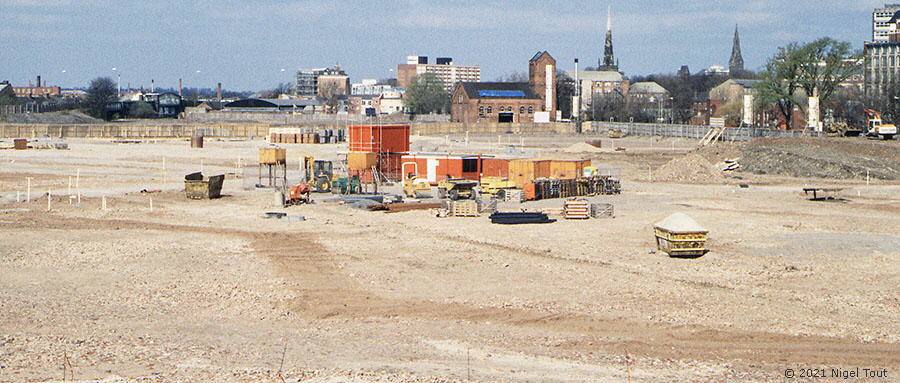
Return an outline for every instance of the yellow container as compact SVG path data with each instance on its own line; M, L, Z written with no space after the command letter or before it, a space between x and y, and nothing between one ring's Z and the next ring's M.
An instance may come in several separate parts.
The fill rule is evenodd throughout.
M348 155L348 166L350 170L361 170L370 169L376 165L376 153L368 152L349 152Z
M654 229L658 250L664 252L670 256L697 257L704 255L708 252L706 245L708 237L708 231L694 221L689 217L681 213L677 213L669 217L665 220L655 225Z
M262 148L259 152L259 164L286 164L286 150L281 148Z

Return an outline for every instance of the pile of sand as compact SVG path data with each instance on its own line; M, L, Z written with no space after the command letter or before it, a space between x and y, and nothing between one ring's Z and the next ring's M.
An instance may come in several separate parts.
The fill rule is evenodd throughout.
M707 232L707 230L689 216L683 213L676 213L671 215L662 221L658 222L654 226L658 228L674 232Z
M570 146L565 149L564 148L564 152L571 153L595 153L602 152L602 149L589 144L585 142L581 142Z
M706 159L703 155L696 153L692 153L682 157L674 159L665 164L654 172L653 177L654 181L678 183L719 183L724 181L725 177L720 170Z

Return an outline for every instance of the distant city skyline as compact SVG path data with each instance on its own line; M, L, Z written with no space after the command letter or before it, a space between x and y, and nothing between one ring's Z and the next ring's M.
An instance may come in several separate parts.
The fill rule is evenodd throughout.
M547 49L558 61L560 69L571 70L576 56L584 63L596 62L603 54L607 7L612 7L616 59L627 76L672 73L687 64L694 73L713 65L728 66L735 24L739 24L745 68L757 71L776 48L792 41L808 41L825 36L848 41L861 50L863 41L871 39L871 10L892 1L800 0L789 2L762 0L738 4L702 0L684 1L574 1L550 4L515 1L393 1L386 4L365 1L321 2L311 0L155 2L125 3L109 0L0 0L0 14L5 15L0 27L0 79L25 86L40 74L47 84L81 88L97 76L121 77L122 85L149 88L152 78L157 87L176 88L180 77L186 87L214 88L219 81L230 90L258 90L293 81L297 70L341 65L356 83L365 78L395 78L396 67L410 55L453 57L456 64L481 66L484 82L514 72L526 72L533 53Z

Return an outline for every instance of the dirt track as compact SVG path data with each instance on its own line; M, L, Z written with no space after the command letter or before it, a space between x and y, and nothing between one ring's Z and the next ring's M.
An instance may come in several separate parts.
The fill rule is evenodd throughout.
M496 227L482 219L436 219L423 212L393 214L371 213L328 204L290 208L286 212L307 216L305 223L259 219L268 208L269 194L228 189L229 197L216 201L185 201L179 193L109 195L109 212L100 211L97 196L86 196L80 209L58 196L47 214L46 199L0 206L32 210L0 214L0 239L6 250L0 260L0 381L62 380L64 367L78 380L118 377L131 381L280 381L279 370L286 381L626 381L629 374L634 381L779 381L787 367L885 368L900 374L899 234L889 228L900 227L899 185L842 185L851 202L826 204L804 201L796 191L806 180L778 179L776 185L741 190L729 185L683 185L628 182L623 196L598 198L616 204L615 220L561 221L548 226ZM686 211L713 231L712 253L698 260L673 260L653 253L649 225L675 211ZM126 181L140 176L140 166L115 168L116 179L87 178L91 189L140 190L145 185ZM6 193L15 190L19 169L36 174L41 169L31 164L52 159L20 157L0 175ZM61 183L75 164L63 159L49 173L37 181ZM91 155L72 145L73 162L84 163ZM140 150L116 155L139 163ZM641 176L639 167L623 169L629 178ZM556 207L559 201L544 201L532 207Z

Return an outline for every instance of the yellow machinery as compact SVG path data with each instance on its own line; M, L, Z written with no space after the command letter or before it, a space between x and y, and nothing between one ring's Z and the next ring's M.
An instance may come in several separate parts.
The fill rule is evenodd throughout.
M409 198L420 198L420 195L426 194L430 194L431 190L431 185L427 179L418 178L418 164L415 162L406 162L401 165L401 172L406 175L403 186L404 195Z
M491 198L504 199L507 191L517 189L516 183L508 180L507 178L493 176L489 177L482 177L479 192L484 195L489 195Z
M454 201L462 199L476 199L477 195L475 189L480 184L476 181L459 178L447 178L447 179L440 181L438 185L438 194L440 199L448 198Z
M313 191L321 193L330 192L334 181L333 163L331 161L315 160L314 157L304 157L304 166L307 183Z
M419 178L413 174L410 174L404 181L404 195L409 198L420 198L421 195L425 194L429 194L431 191L431 186L427 179L423 179Z
M867 135L873 137L881 137L887 140L892 139L897 133L897 127L893 124L884 123L880 113L872 109L865 109L867 124Z

